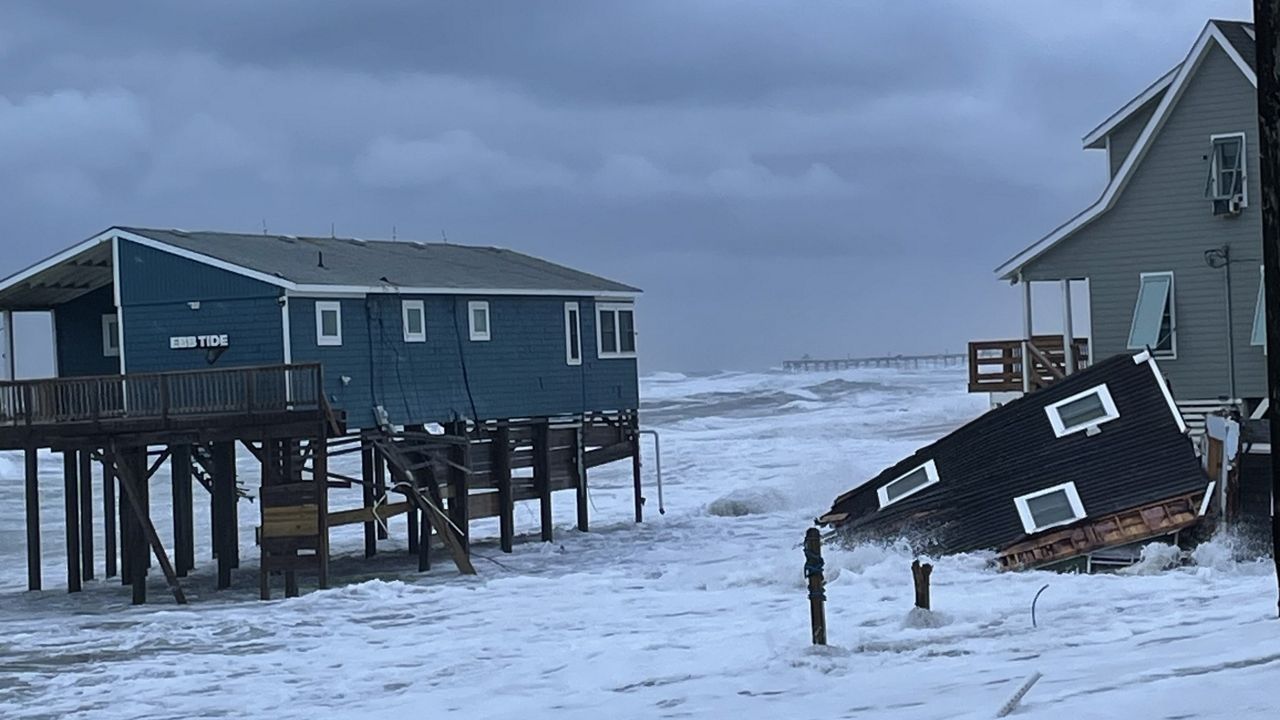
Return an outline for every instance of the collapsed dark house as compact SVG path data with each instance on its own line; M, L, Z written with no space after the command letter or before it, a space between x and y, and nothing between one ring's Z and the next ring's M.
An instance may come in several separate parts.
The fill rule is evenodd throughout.
M919 537L922 548L945 553L996 549L1001 567L1015 569L1049 565L1102 550L1175 534L1197 524L1212 496L1211 484L1186 433L1187 428L1154 359L1146 351L1135 355L1118 355L990 411L837 498L829 512L817 520L852 537Z

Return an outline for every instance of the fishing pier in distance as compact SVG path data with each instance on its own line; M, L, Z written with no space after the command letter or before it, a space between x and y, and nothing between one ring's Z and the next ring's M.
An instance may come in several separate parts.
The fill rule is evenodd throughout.
M835 371L857 368L884 368L907 369L954 367L963 367L969 357L964 353L940 353L921 355L901 355L870 357L825 359L812 358L807 355L799 359L782 361L782 369L787 372Z

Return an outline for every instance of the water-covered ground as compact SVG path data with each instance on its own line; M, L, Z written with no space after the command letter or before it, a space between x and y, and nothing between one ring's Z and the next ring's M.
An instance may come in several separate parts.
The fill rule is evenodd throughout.
M213 591L206 517L197 518L199 571L186 582L192 606L176 607L153 570L150 606L132 609L119 582L98 580L77 596L64 593L58 465L53 457L42 462L45 593L25 593L20 458L0 456L0 718L333 718L462 716L477 718L723 717L748 718L990 718L1032 672L1044 673L1014 716L1052 718L1272 718L1280 707L1270 683L1280 677L1280 628L1269 564L1233 561L1223 543L1204 547L1190 567L1130 575L997 574L981 554L939 559L933 575L935 622L913 620L909 553L896 546L828 549L830 648L811 648L798 541L835 495L926 441L982 412L983 399L963 393L964 379L956 372L855 371L826 375L734 374L649 376L642 382L647 424L662 431L667 513L660 517L647 464L648 523L632 525L629 466L592 473L593 531L574 532L572 496L557 497L557 542L546 546L529 539L505 556L491 539L477 543L479 578L460 578L440 553L437 570L420 576L405 550L403 520L395 521L375 563L360 559L361 530L352 526L335 535L335 578L348 584L288 601L257 602L252 547L253 506L242 506L244 567L230 593ZM152 490L161 534L169 536L163 479ZM536 508L520 507L518 530L536 532ZM1038 627L1031 627L1031 598L1047 584L1037 608ZM482 522L477 534L493 538L497 527ZM335 508L358 498L336 496Z

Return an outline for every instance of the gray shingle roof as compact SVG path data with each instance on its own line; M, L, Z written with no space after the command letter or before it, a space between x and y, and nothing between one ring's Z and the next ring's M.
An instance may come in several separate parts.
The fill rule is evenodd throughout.
M1256 74L1256 44L1254 39L1250 34L1253 30L1252 23L1238 21L1214 20L1214 24L1221 30L1223 34L1249 66Z
M120 227L118 229L301 285L316 285L372 287L390 284L398 287L449 290L567 291L573 293L639 293L637 288L506 249L445 243L424 243L349 239Z

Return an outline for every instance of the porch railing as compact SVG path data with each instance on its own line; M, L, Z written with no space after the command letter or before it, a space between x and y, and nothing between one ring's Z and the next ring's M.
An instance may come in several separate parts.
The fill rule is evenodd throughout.
M1021 340L976 341L969 343L969 392L1000 392L1024 390L1024 374L1023 353L1024 345L1029 349L1032 373L1030 380L1032 389L1043 387L1066 375L1066 354L1062 336L1036 336L1028 342ZM1087 338L1076 338L1072 344L1076 368L1086 367L1090 358Z
M30 380L0 382L0 426L38 425L132 419L138 420L236 414L246 415L325 409L320 364L292 364L222 369Z

